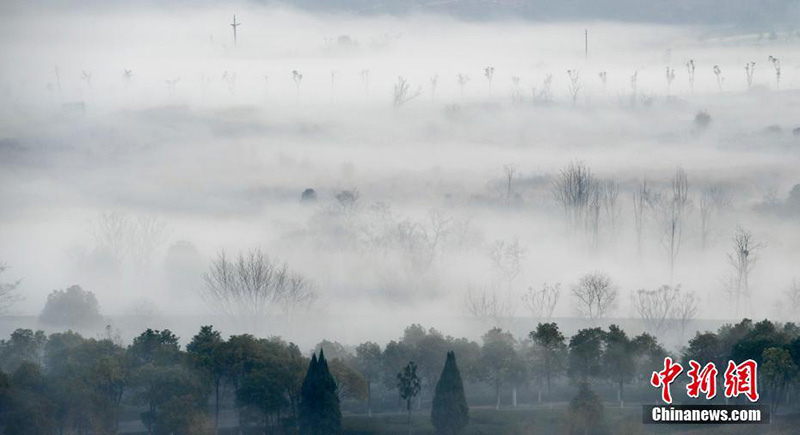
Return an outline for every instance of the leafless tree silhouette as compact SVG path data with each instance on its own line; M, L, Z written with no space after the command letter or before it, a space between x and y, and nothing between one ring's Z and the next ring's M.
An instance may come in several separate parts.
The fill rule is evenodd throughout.
M572 69L566 71L570 80L568 87L572 100L573 107L576 105L578 96L582 88L580 76L580 71Z
M695 72L696 66L695 68L695 63L693 59L690 59L686 64L691 93L694 94Z
M770 61L773 66L775 72L776 82L776 90L780 90L781 67L780 60L774 56L770 55L769 57L768 55L768 60Z
M205 285L200 291L203 298L222 313L234 316L241 316L251 319L263 318L278 312L287 313L295 308L309 307L316 298L311 283L301 275L291 272L286 264L270 258L261 249L255 249L245 253L241 253L230 259L225 252L221 252L213 259L209 268L204 277Z
M572 293L576 301L576 310L581 316L590 319L593 325L600 319L611 313L616 308L617 304L618 289L614 286L609 276L603 273L597 272L592 272L581 277L578 283L572 287Z
M726 282L726 290L731 294L734 304L734 315L739 317L743 298L750 308L752 301L751 296L750 275L758 259L758 252L762 250L763 244L757 241L752 233L740 227L737 227L732 238L733 248L727 255L729 263L733 269L732 277Z
M541 322L547 322L551 320L555 309L560 298L561 292L561 286L559 282L554 285L550 285L545 282L539 290L535 290L530 286L522 298L522 302L531 313L534 318Z
M675 264L679 253L683 236L685 214L689 201L688 197L689 187L688 178L684 170L679 167L673 178L671 186L671 194L668 200L661 202L662 243L667 253L670 271L670 281L674 275Z
M745 68L747 84L748 90L752 87L754 76L756 62L749 62L745 64Z
M411 92L411 86L406 79L400 76L394 86L393 93L393 107L397 109L398 108L422 94L421 86L415 90Z
M21 281L9 282L4 282L0 281L0 315L7 314L15 303L22 299L22 298L16 291ZM0 276L8 270L8 266L4 263L0 263Z
M632 305L635 311L643 322L647 331L660 338L669 326L669 321L673 313L679 297L680 287L673 287L665 285L653 290L640 289L632 293Z

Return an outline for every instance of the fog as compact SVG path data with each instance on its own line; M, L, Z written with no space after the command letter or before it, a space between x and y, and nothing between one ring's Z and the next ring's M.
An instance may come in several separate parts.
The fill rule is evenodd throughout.
M570 289L588 272L606 272L619 290L618 306L599 323L637 324L631 294L669 284L697 294L699 311L693 330L743 316L798 321L784 294L800 273L800 188L800 134L797 113L800 100L800 51L797 34L756 32L699 24L689 26L612 21L554 22L503 20L467 21L441 15L364 16L242 4L234 6L128 6L69 9L15 4L4 5L0 30L0 261L8 266L1 280L18 281L19 300L0 323L0 336L22 325L35 325L50 292L76 284L95 294L107 323L128 339L146 327L169 327L188 337L202 324L215 323L227 334L245 330L261 336L280 335L308 349L323 338L354 344L368 339L383 342L398 336L406 324L419 323L453 335L476 337L495 322L523 337L538 321L521 301L528 288L560 283L563 291L552 316L581 324ZM232 256L258 248L309 280L316 298L291 310L271 309L255 320L224 313L203 297L204 275L220 251ZM597 231L571 231L553 189L560 170L581 162L598 177L620 183L614 225L604 217ZM645 178L654 192L669 192L678 167L688 177L688 200L672 273L657 212L645 220L641 249L637 249L633 194ZM750 301L736 313L724 291L736 227L751 232L759 247L749 280ZM476 318L467 308L470 291L492 289L509 309L491 319ZM725 193L726 205L715 211L702 242L701 207L703 192L715 187ZM400 76L409 82L408 100L393 106L393 91ZM109 221L126 221L125 229L110 237ZM567 70L579 71L574 102ZM509 252L507 246L519 246L515 254L493 261L492 252ZM685 64L691 59L697 65L693 87ZM315 189L317 201L300 201L306 188ZM707 127L695 118L702 110L712 117ZM779 83L769 55L781 60ZM756 62L751 84L743 66ZM355 202L337 195L343 191L357 192ZM230 24L234 13L238 22L236 44ZM668 84L666 68L674 68L674 81ZM510 185L504 168L514 168ZM458 74L470 77L460 87Z

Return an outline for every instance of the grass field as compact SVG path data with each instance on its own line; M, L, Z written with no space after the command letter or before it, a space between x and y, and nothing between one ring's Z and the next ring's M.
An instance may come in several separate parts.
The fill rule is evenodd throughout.
M779 416L769 425L682 425L660 426L641 424L641 407L630 407L622 409L607 407L604 421L598 424L589 434L625 435L630 434L789 434L800 434L800 415ZM570 433L565 409L536 408L510 410L470 409L470 422L464 434L508 435L565 434ZM349 435L366 434L386 434L403 435L408 434L407 416L399 414L385 414L371 417L362 416L344 416L344 432ZM413 413L411 425L412 433L418 435L435 433L428 413Z

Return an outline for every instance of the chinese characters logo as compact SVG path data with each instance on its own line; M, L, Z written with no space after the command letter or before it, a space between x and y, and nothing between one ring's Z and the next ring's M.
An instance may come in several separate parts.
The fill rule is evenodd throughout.
M753 359L749 359L737 365L734 361L729 361L723 377L724 383L724 395L728 398L733 398L743 394L750 402L756 402L759 397L757 390L757 364ZM686 385L687 395L694 398L698 398L702 392L709 401L717 395L717 380L718 370L712 361L703 366L695 360L690 360L687 374L691 381ZM668 357L664 359L664 368L660 371L654 371L651 376L650 383L653 387L661 388L662 400L668 404L672 404L671 385L684 370L681 364Z

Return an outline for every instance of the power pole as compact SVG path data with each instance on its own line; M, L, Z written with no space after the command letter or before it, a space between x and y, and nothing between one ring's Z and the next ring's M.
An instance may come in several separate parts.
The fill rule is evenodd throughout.
M236 22L236 17L234 14L233 18L233 22L231 25L233 29L234 41L235 45L237 45L237 27L242 24Z
M585 60L588 61L588 29L585 29Z

